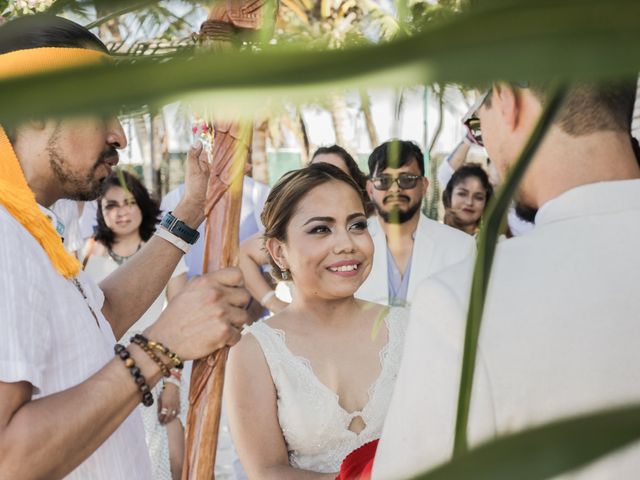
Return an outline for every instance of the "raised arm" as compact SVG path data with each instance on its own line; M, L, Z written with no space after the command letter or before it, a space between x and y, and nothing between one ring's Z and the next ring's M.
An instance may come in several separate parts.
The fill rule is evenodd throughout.
M438 180L443 189L445 188L454 172L463 165L470 149L471 143L466 135L459 143L454 150L442 163L438 168L437 175Z
M141 401L140 393L130 373L120 358L115 358L88 379L73 388L32 401L33 386L25 381L9 383L0 382L0 480L19 479L61 478L68 474L100 446L116 429ZM225 269L193 281L170 304L156 323L144 331L147 337L164 343L186 360L202 357L226 345L234 345L240 338L239 329L248 320L243 307L248 302L248 294L242 287L241 273L236 269ZM151 388L160 378L159 367L136 345L130 345L128 350Z
M100 286L105 296L102 312L110 323L116 338L120 338L136 320L138 320L159 295L167 284L178 262L184 253L178 248L167 241L154 235L137 254L101 282ZM191 147L187 159L185 190L184 198L174 210L173 215L195 230L204 220L204 205L209 172L209 167L201 143L199 143Z
M250 334L245 336L235 348L231 349L227 369L225 388L225 398L229 422L235 446L243 466L250 479L273 480L324 480L335 479L337 474L322 474L294 468L289 465L287 449L279 423L276 401L276 392L269 369L263 354L255 338Z
M282 301L276 297L273 289L265 278L261 267L269 262L268 255L263 248L263 241L260 233L256 233L243 242L240 247L239 258L239 267L242 271L245 279L245 285L252 297L259 302L264 301L263 306L267 308L272 312L277 313L287 306L287 303ZM271 296L269 292L274 292Z

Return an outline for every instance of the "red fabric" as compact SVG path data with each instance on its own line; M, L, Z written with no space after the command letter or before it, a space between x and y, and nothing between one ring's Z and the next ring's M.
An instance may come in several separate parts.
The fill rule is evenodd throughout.
M376 439L360 447L349 454L342 463L339 474L335 480L370 480L372 471L373 463L379 440Z

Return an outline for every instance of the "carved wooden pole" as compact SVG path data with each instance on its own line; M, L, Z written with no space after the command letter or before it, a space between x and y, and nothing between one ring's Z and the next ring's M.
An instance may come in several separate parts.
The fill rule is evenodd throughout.
M239 122L230 121L213 123L212 171L207 194L204 272L212 271L237 264L237 257L240 211L242 200L243 177L250 150L252 135L252 121ZM190 407L186 428L185 459L182 478L186 480L200 480L215 479L214 470L219 428L225 367L228 352L228 348L223 348L206 358L194 361L189 398ZM215 52L232 48L231 40L240 30L257 30L262 24L262 10L267 0L229 0L215 4L208 19L201 27L200 38L203 44Z

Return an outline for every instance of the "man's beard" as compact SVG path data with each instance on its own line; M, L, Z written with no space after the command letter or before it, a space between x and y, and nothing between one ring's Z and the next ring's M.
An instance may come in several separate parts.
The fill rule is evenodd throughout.
M103 178L96 178L96 170L101 166L106 163L106 159L118 155L117 150L111 146L106 147L89 171L84 176L71 170L66 161L56 148L55 135L50 140L47 146L47 151L49 158L49 163L54 175L61 185L64 192L64 198L80 201L90 201L95 200L100 196Z
M414 204L409 206L407 210L403 211L399 209L397 205L393 206L390 210L386 211L376 202L374 202L375 208L379 216L383 219L385 223L392 224L402 224L412 219L419 211L422 203L419 201ZM397 195L396 198L405 198L408 202L411 199L405 195ZM388 195L382 202L386 203L394 197Z
M516 214L520 219L530 223L535 223L535 219L538 209L534 207L532 207L521 201L515 201L515 210Z

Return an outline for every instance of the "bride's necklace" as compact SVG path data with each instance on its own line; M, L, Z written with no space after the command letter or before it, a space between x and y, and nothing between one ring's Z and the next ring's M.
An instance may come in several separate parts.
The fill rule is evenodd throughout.
M119 255L114 252L111 248L108 249L108 253L111 258L119 265L122 265L125 261L131 257L141 249L142 243L143 242L140 242L136 250L133 254L126 256Z

